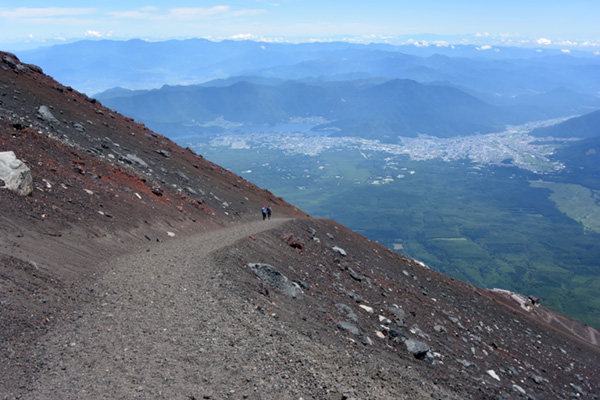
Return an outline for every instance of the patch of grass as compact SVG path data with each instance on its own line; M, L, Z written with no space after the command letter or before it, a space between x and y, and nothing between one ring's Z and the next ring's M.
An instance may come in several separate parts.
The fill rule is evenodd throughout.
M600 233L600 192L583 187L575 184L536 181L531 183L531 187L546 188L552 191L550 199L555 202L558 209L574 220L583 224L589 230Z

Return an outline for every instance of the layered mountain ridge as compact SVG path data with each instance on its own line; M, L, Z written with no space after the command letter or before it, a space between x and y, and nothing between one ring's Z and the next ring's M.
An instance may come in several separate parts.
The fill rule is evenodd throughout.
M1 187L0 246L2 365L0 369L2 398L346 398L599 398L600 332L541 307L535 299L509 292L485 290L451 279L342 227L333 221L310 218L306 213L132 120L63 85L9 53L0 54L0 152L13 152L31 171L33 192L27 197ZM271 205L274 218L262 221L260 206Z

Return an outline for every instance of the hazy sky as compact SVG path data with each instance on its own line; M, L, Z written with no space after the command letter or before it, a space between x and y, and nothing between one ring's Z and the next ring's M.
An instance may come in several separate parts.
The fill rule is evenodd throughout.
M534 45L585 49L596 52L600 50L600 0L375 0L368 1L346 0L341 1L313 0L253 0L207 1L175 0L158 2L150 0L44 1L0 1L0 49L28 47L75 39L94 38L128 39L135 38L158 40L197 37L216 39L228 38L287 41L330 40L370 41L400 43L412 38L419 40L497 44ZM440 36L422 36L427 34Z

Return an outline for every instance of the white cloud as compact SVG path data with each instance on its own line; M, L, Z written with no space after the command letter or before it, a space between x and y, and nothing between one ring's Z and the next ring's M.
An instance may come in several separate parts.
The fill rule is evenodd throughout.
M93 8L60 8L56 7L38 8L30 8L20 7L22 8L8 9L0 9L0 18L19 19L29 19L50 18L72 16L90 14L97 11Z
M492 49L492 46L488 45L483 45L479 47L476 47L477 50L483 50L483 51Z
M476 33L475 36L478 37L488 37L491 35L487 32L482 32L484 33Z
M560 46L564 46L571 47L577 46L578 44L577 42L567 41L569 40L566 40L555 43Z
M538 38L536 42L540 45L551 45L552 43L550 39L542 38Z
M413 39L409 39L407 42L417 47L429 47L430 45L431 44L427 41L426 40L416 41Z
M166 21L170 22L185 21L192 21L217 17L234 17L253 16L265 12L265 10L257 9L249 9L235 10L228 6L215 6L210 8L200 7L174 8L163 11L156 7L145 7L135 10L119 11L110 13L111 17L122 19L134 19L156 21Z
M85 37L100 38L106 37L110 37L114 34L112 32L104 33L92 30L87 30L84 35Z
M501 33L499 36L502 38L508 38L517 37L521 36L519 34L511 33Z
M244 33L246 34L239 34L231 36L231 39L234 40L254 40L258 38L254 35L249 33Z
M562 49L561 52L568 54L571 52L569 49Z
M588 41L581 43L581 46L584 47L596 47L600 46L600 43Z

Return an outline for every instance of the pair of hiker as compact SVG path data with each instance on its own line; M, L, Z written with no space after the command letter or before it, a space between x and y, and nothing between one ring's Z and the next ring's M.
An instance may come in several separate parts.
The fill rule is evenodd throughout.
M262 219L264 220L268 217L269 220L271 217L271 207L269 206L264 206L264 204L261 210L262 214Z

